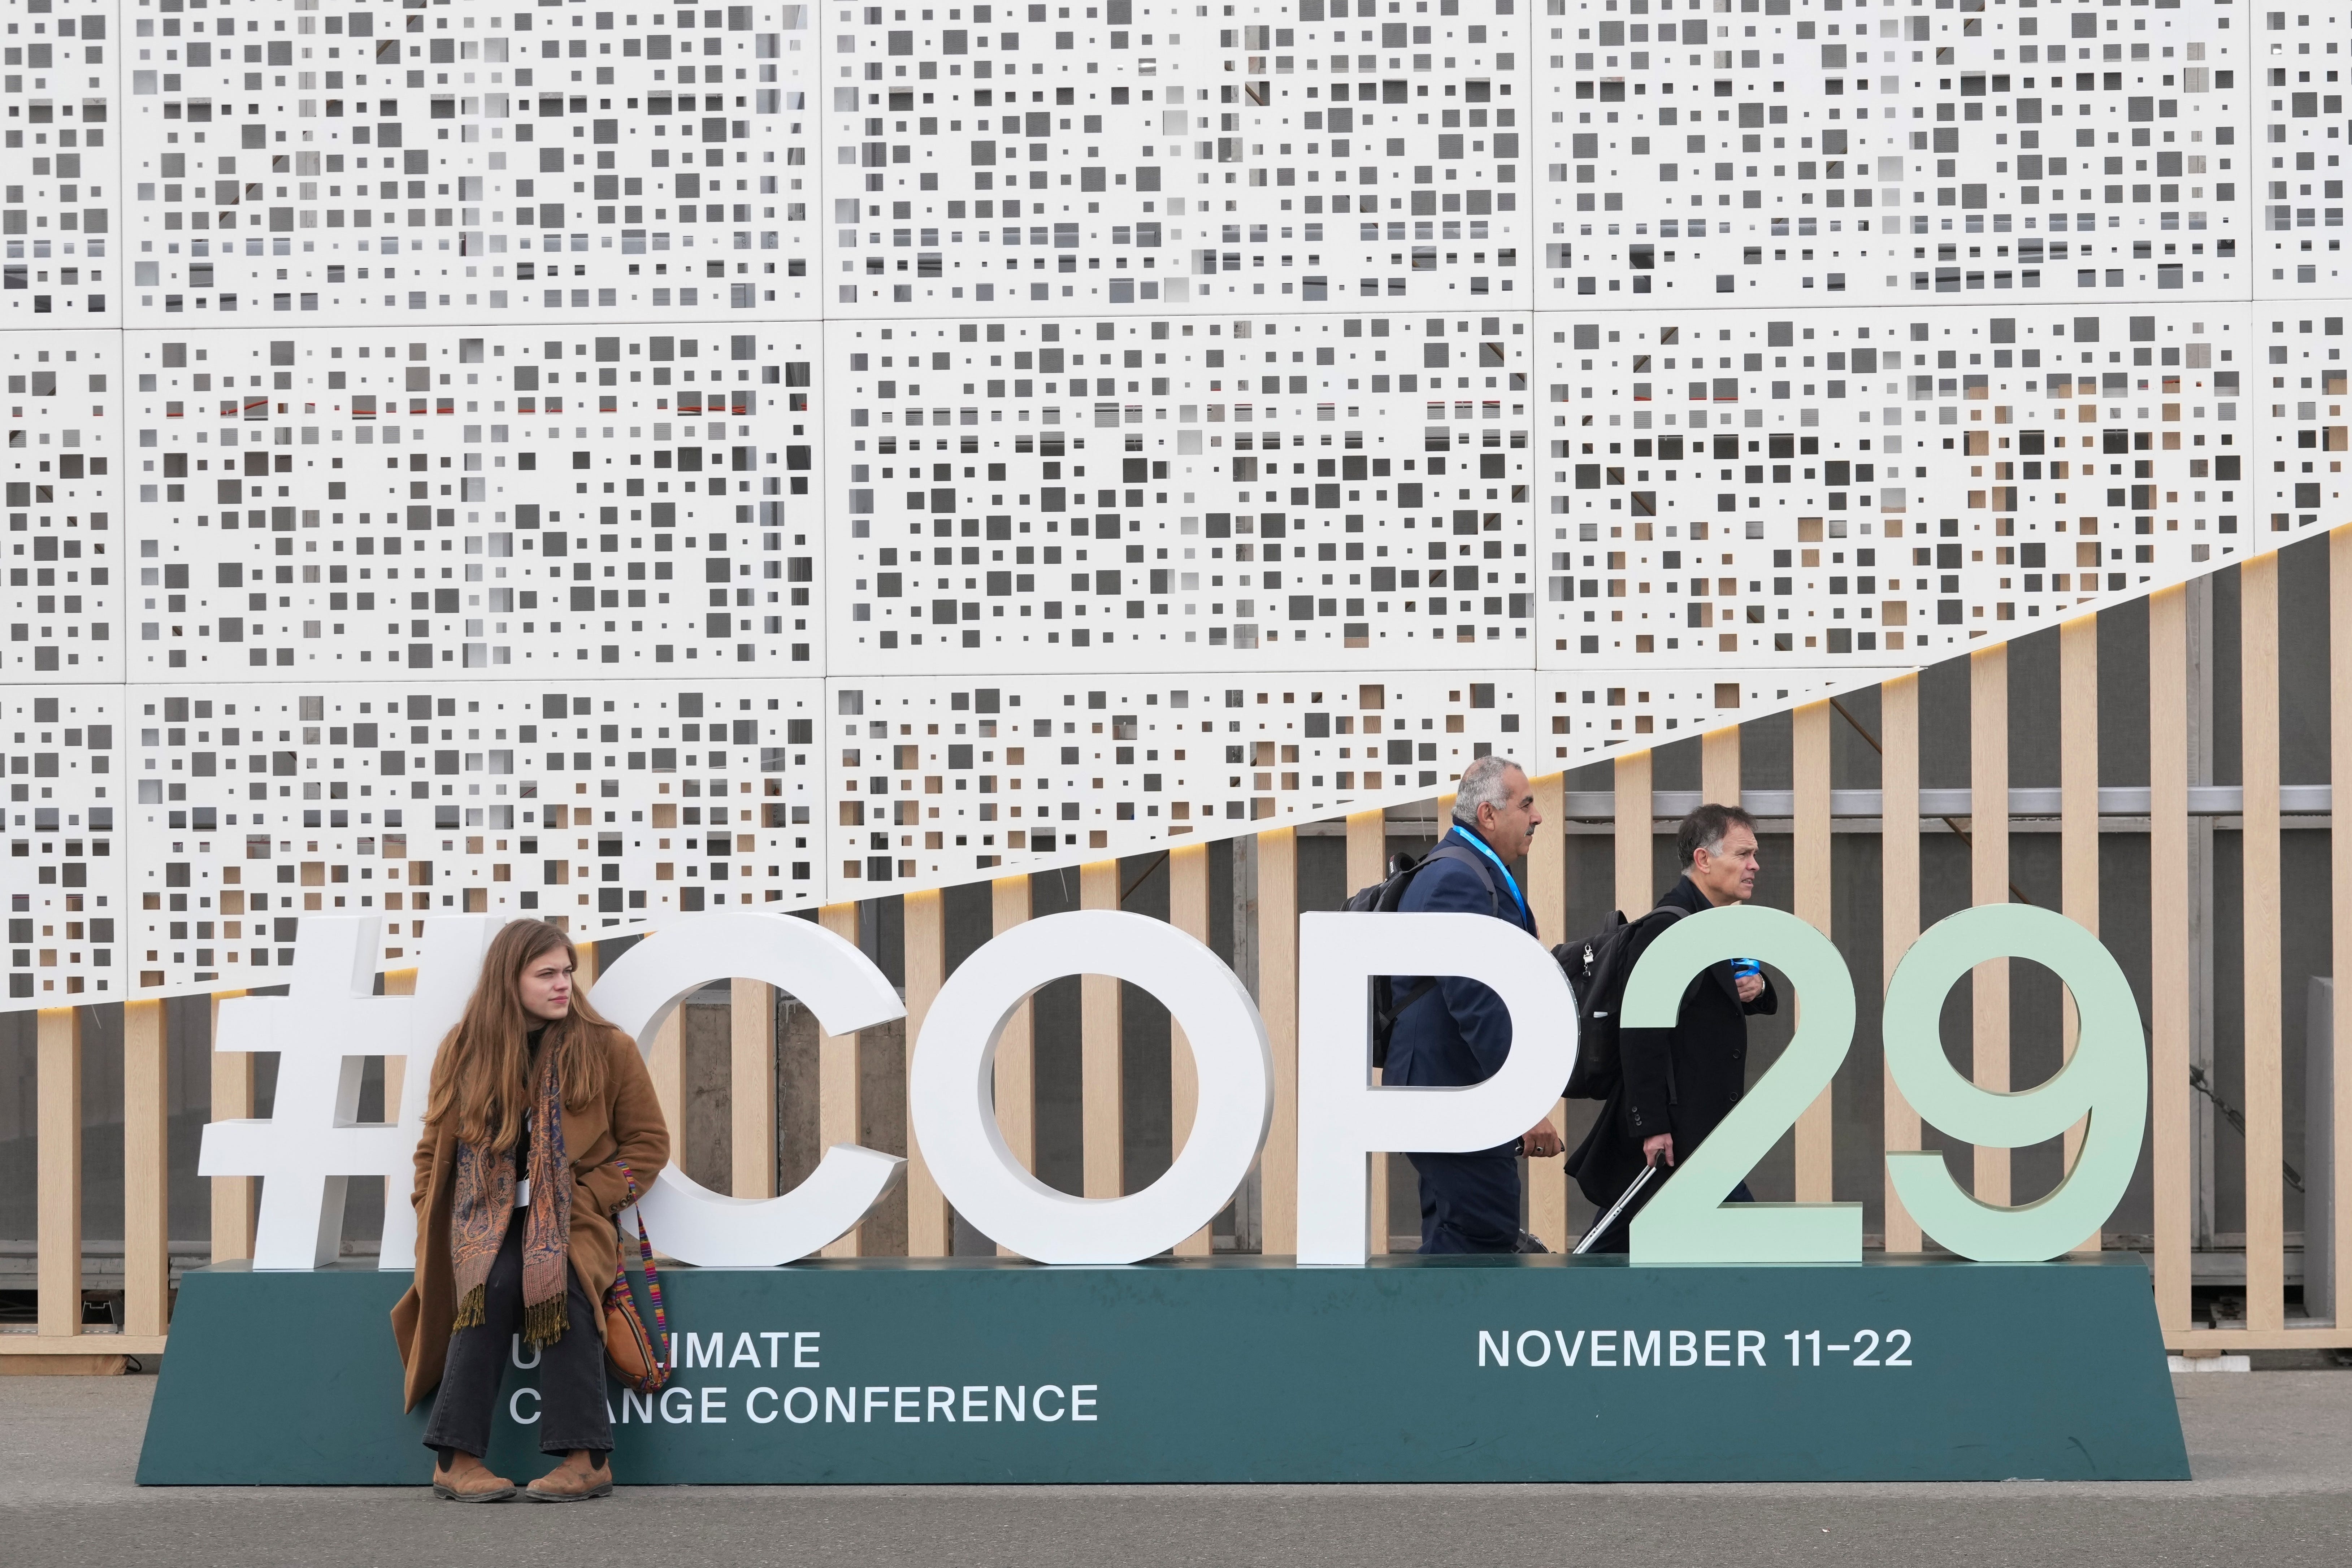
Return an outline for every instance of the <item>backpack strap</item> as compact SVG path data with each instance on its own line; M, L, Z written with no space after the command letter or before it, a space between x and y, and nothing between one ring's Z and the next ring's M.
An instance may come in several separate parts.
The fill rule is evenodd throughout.
M1389 1010L1384 1018L1378 1021L1392 1027L1404 1013L1438 985L1438 976L1423 976L1421 981Z
M1499 918L1499 892L1482 857L1457 844L1443 844L1405 874L1412 877L1439 859L1470 866L1478 875L1489 897L1490 913ZM1384 1022L1391 1026L1410 1008L1437 987L1439 976L1425 976L1387 1012Z
M1643 921L1662 913L1668 917L1660 930L1685 916L1686 912L1677 906L1661 902L1642 917Z
M1468 866L1475 871L1489 898L1491 915L1500 919L1500 892L1484 857L1458 844L1442 844L1420 863L1423 868L1440 859Z
M1636 921L1629 923L1636 929L1649 922L1655 917L1663 915L1664 919L1659 921L1643 942L1644 947L1688 912L1675 905L1661 902ZM1635 932L1628 931L1628 945L1635 939ZM1630 982L1631 967L1625 971L1624 978Z

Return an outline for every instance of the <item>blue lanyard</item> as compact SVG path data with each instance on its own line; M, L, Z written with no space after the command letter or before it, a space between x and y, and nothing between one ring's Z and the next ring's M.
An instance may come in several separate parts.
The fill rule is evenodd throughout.
M1478 835L1456 825L1455 831L1459 837L1488 859L1501 874L1524 918L1530 918L1526 901L1515 879L1507 868Z

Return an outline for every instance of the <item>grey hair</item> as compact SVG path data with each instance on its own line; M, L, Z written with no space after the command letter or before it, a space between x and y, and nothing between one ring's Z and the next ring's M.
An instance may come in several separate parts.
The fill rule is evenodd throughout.
M1475 827L1480 806L1491 805L1500 810L1512 805L1503 782L1508 771L1525 771L1515 760L1496 753L1475 759L1461 774L1453 814L1454 822Z

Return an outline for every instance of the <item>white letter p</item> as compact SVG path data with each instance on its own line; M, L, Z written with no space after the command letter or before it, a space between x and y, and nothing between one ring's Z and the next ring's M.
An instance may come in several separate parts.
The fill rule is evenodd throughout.
M1300 916L1299 1046L1297 1077L1297 1247L1301 1266L1363 1267L1366 1259L1370 1155L1385 1152L1472 1152L1507 1142L1544 1118L1568 1080L1577 1051L1573 997L1558 965L1538 942L1486 916L1454 913L1363 915L1317 911ZM1512 1045L1503 1068L1482 1083L1454 1088L1381 1088L1370 1083L1370 981L1375 975L1466 976L1497 993L1512 1017ZM1443 1008L1443 995L1431 994L1417 1005Z

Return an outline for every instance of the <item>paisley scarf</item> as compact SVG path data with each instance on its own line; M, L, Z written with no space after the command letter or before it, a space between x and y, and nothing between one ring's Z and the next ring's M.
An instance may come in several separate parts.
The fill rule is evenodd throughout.
M556 1070L557 1045L551 1039L542 1045L530 1146L530 1196L523 1244L523 1340L535 1346L556 1342L568 1329L566 1275L572 1194L562 1129L562 1098ZM515 1211L515 1163L511 1152L460 1142L457 1151L451 1241L457 1305L452 1331L485 1322L487 1279Z

